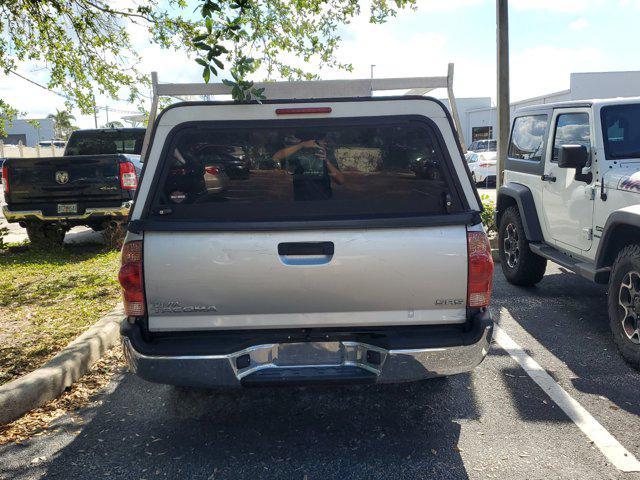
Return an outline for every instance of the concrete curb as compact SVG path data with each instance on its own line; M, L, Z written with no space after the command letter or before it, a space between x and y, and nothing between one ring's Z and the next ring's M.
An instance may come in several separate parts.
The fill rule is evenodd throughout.
M37 408L60 395L64 390L83 375L94 362L101 358L105 351L114 345L119 341L119 325L124 316L123 308L121 304L111 312L102 318L76 339L70 343L51 360L43 366L0 387L0 426L13 421L32 409Z

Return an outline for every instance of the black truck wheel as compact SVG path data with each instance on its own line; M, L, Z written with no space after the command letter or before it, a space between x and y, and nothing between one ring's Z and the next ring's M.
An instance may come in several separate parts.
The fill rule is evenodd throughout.
M499 253L503 274L510 283L520 286L533 286L542 280L546 269L547 260L537 255L530 250L518 208L513 206L506 209L502 215L499 227Z
M26 226L27 234L32 245L37 248L40 248L52 246L59 246L63 244L66 233L66 228L60 226L43 224L27 224Z
M608 304L610 327L616 344L623 358L634 368L640 370L640 244L627 246L620 251L613 265L609 285Z

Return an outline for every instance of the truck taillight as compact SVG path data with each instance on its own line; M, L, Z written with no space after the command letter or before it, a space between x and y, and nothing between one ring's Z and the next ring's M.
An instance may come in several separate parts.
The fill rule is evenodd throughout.
M490 300L492 289L492 279L494 267L489 241L485 233L481 231L472 231L467 233L468 255L468 290L467 307L487 307Z
M208 166L206 167L205 168L205 172L208 174L216 176L220 174L220 170L218 167L214 166Z
M122 190L135 190L138 184L138 180L134 165L130 162L123 162L119 164L120 182Z
M142 241L133 241L124 244L122 252L121 267L118 275L118 279L123 291L123 301L126 315L131 316L141 316L145 314L145 303L142 268L143 270L142 245Z
M8 194L10 190L9 181L8 171L8 167L4 164L2 167L2 177L4 192L6 194Z
M275 111L276 115L287 115L310 114L315 114L332 113L332 107L295 107L293 108L277 108Z

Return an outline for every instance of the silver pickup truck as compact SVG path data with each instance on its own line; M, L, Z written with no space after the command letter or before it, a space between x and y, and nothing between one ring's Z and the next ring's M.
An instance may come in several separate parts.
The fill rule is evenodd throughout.
M480 220L481 205L469 175L448 111L434 98L402 97L281 101L248 104L218 102L178 103L164 110L155 123L122 254L121 280L127 317L120 330L129 367L142 378L159 383L200 387L231 387L278 384L406 382L467 372L481 363L489 348L493 324L487 308L491 296L493 265L489 244ZM242 175L224 175L226 167L240 161L247 166Z

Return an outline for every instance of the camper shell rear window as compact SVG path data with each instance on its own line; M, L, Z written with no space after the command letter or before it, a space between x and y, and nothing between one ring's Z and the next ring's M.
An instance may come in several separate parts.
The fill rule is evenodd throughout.
M293 222L403 218L450 215L468 210L443 140L435 124L424 116L343 119L249 121L245 122L196 122L179 125L170 133L163 151L152 189L153 195L145 209L146 219L167 222L182 221L231 222Z

